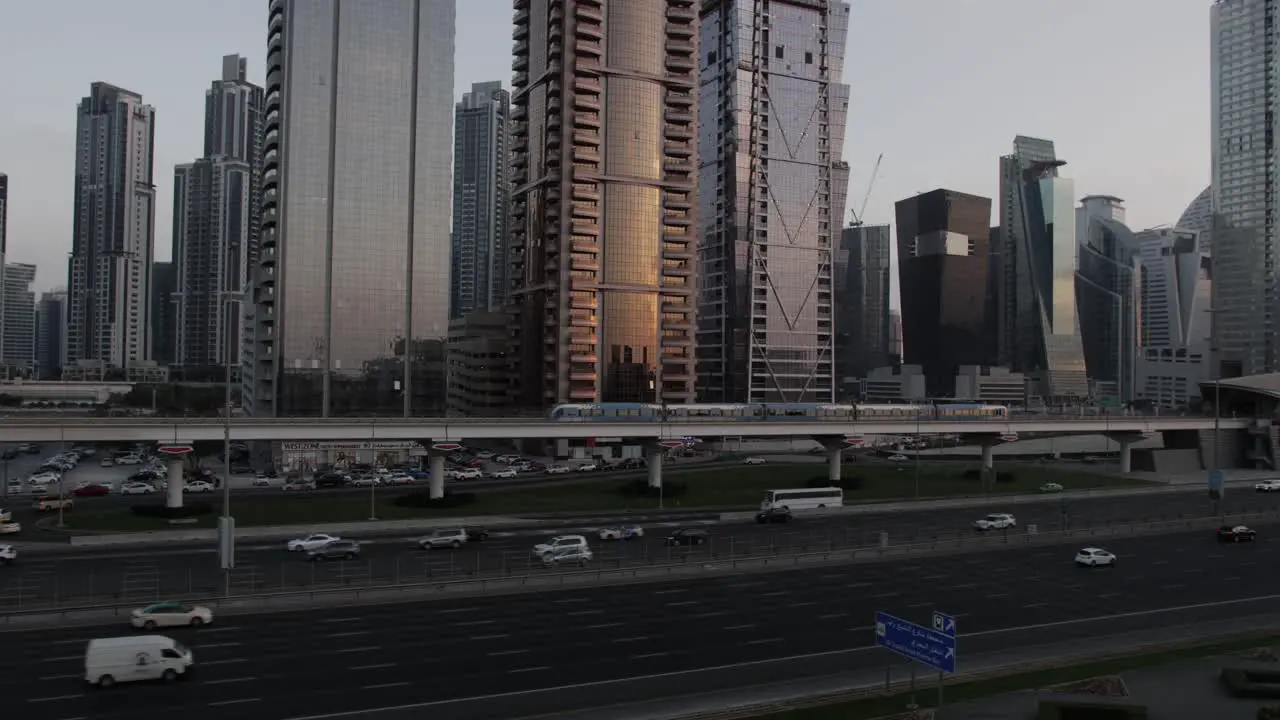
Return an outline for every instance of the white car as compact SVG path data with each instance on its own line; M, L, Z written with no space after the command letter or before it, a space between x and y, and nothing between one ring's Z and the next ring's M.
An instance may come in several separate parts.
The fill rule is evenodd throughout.
M993 513L973 522L973 528L978 531L999 530L1010 529L1016 527L1017 523L1013 515L1005 513Z
M150 484L138 482L131 482L123 485L120 491L122 495L142 495L154 493L157 489Z
M549 475L566 474L572 471L569 466L561 464L546 466L545 473Z
M117 465L136 465L141 464L142 459L135 455L128 455L115 458L114 463Z
M213 612L206 607L189 605L175 602L161 602L133 611L131 618L131 624L134 628L152 630L162 627L197 627L213 623Z
M17 534L21 532L22 528L21 524L17 522L5 521L0 522L0 535Z
M585 464L578 465L575 469L576 472L594 472L599 469L597 464L593 463L583 463Z
M761 457L756 457L748 457L743 460L743 465L761 465L766 464L766 459Z
M320 533L316 533L301 539L292 540L287 543L288 550L292 552L298 552L315 550L342 539L340 536Z
M1113 553L1103 549L1090 547L1080 550L1076 555L1074 561L1077 566L1087 567L1115 566L1117 559Z
M12 518L12 514L10 510L2 508L0 508L0 522L9 522Z
M418 539L416 543L423 550L438 548L450 548L457 549L468 542L469 536L465 529L441 529L433 532L429 535Z
M1050 493L1062 492L1064 490L1064 486L1058 483L1051 482L1040 485L1039 492Z
M213 493L216 489L214 485L206 481L195 481L185 485L183 490L187 493Z
M252 486L257 487L269 487L271 483L270 479L264 474L261 473L257 474L252 482Z
M576 547L581 547L585 548L588 544L585 536L579 535L564 535L554 537L544 543L540 543L534 546L532 552L532 556L536 558L540 558L546 554L560 550L561 548Z
M1267 480L1255 484L1254 488L1256 492L1273 492L1280 491L1280 480Z
M410 475L402 473L390 475L383 482L388 485L410 485L414 483L414 477Z
M113 467L115 463L110 457L104 457L100 462L100 467Z
M376 487L382 485L382 481L379 477L370 475L365 475L353 479L351 483L351 487Z
M489 473L489 477L494 479L511 478L515 478L518 476L518 472L514 469L510 468L506 468L498 470Z
M446 478L456 480L479 479L483 478L483 473L479 469L473 468L464 468L445 471Z
M490 460L495 457L495 453L491 451L484 450L480 450L475 453L475 457L480 460Z
M17 550L11 545L0 545L0 565L7 565L17 560Z
M34 474L28 478L28 482L32 484L46 485L51 483L56 482L60 479L60 475L52 472L44 472L40 473Z
M644 531L642 527L636 526L626 526L618 528L601 528L598 533L599 539L603 541L624 540L628 540L644 536Z

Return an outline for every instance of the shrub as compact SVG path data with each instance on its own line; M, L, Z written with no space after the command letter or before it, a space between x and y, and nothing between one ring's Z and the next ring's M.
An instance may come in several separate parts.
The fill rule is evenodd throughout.
M684 482L664 480L662 489L650 488L647 478L637 478L621 484L617 487L617 492L625 497L633 498L676 499L684 496L687 492L687 486Z
M195 518L208 515L214 512L214 507L208 502L192 502L176 508L171 508L161 504L140 504L131 506L131 510L135 516L152 518L171 519Z
M1280 706L1269 706L1258 708L1256 715L1257 720L1280 720Z
M394 505L400 507L426 509L441 509L461 507L474 503L476 499L475 493L466 492L458 493L447 492L442 498L432 498L429 492L417 492L397 497L394 501Z

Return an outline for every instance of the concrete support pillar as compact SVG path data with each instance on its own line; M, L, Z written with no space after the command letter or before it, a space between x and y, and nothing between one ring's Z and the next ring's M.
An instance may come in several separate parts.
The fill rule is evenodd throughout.
M829 446L826 449L828 461L828 479L832 486L838 486L842 478L842 472L841 465L843 448L838 446L833 448Z
M166 495L166 506L172 508L183 507L185 482L183 473L184 461L181 455L169 457L167 464L168 473ZM224 482L230 479L226 478Z
M663 469L664 450L661 446L646 447L646 457L648 473L648 485L652 488L661 488L663 483L662 473Z
M1131 453L1133 441L1129 440L1118 440L1120 451L1120 470L1121 474L1127 474L1131 472L1131 465L1132 457Z
M429 486L429 497L432 499L438 499L444 497L445 465L445 457L443 454L433 453L430 457Z
M994 464L994 452L995 442L982 442L982 452L981 459L982 469L984 473L988 474L992 472Z

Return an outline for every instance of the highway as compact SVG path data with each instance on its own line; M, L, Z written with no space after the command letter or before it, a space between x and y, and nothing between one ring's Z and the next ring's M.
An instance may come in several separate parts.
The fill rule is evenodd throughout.
M959 658L992 651L1201 622L1228 615L1247 616L1269 612L1280 593L1280 576L1274 572L1280 527L1265 527L1257 544L1219 545L1208 532L1120 540L1108 545L1120 558L1116 569L1086 570L1073 566L1074 546L1040 547L962 556L578 591L228 617L200 631L172 630L168 633L193 648L198 668L192 680L173 686L141 685L94 692L82 684L84 643L91 638L131 632L127 627L74 628L5 634L0 664L0 691L10 714L28 720L120 720L181 714L187 720L223 718L229 710L244 720L294 720L361 716L377 720L515 718L811 676L871 670L892 660L873 646L872 616L877 609L925 623L934 608L957 617L960 633Z
M495 530L489 539L457 550L420 551L410 537L350 537L364 542L359 560L309 563L304 556L286 552L283 541L243 541L238 548L237 564L230 581L234 592L247 593L306 588L393 583L548 572L530 555L534 543L558 534L586 533L596 555L595 566L614 567L875 546L884 531L893 545L973 537L972 521L990 512L1014 512L1022 533L1027 525L1036 524L1040 531L1210 515L1211 508L1202 491L1187 492L1002 506L997 498L988 507L820 517L799 516L789 524L759 525L749 521L719 523L706 516L641 522L646 537L628 542L600 542L594 533L601 525L578 520L556 527ZM208 596L222 593L225 581L211 543L204 546L137 548L59 548L31 552L12 566L0 568L0 611L26 607ZM1280 511L1280 495L1232 492L1221 502L1221 510L1228 513ZM704 528L710 535L710 542L696 547L667 548L662 543L664 535L681 526Z

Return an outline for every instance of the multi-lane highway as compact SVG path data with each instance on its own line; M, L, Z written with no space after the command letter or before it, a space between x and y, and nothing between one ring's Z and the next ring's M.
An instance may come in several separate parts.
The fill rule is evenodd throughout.
M638 523L647 530L644 538L625 542L599 542L594 535L600 523L494 531L490 539L456 550L419 551L411 537L351 538L365 540L359 560L309 563L304 556L285 552L283 541L242 541L230 580L234 593L248 593L321 586L362 585L546 572L531 554L533 544L555 534L586 533L596 553L596 566L616 567L873 546L885 532L891 545L973 537L971 522L989 512L1014 512L1020 525L1015 534L1035 523L1041 532L1112 524L1207 516L1212 511L1208 501L1200 491L1003 506L996 499L987 507L826 517L799 517L790 524L758 525L752 522L718 523L706 516ZM225 580L212 547L175 547L167 545L135 549L33 548L13 565L0 568L0 611L27 607L206 596L222 592ZM1232 492L1220 505L1226 513L1280 511L1280 496ZM685 548L666 548L662 538L679 526L701 527L711 535L706 545Z
M169 631L193 649L198 668L193 679L173 686L131 686L100 692L83 686L83 650L88 639L132 632L124 627L79 628L5 634L0 662L0 692L10 713L25 720L120 719L181 714L190 720L222 718L230 711L247 720L359 717L381 720L510 718L737 687L788 678L868 670L892 661L872 646L872 614L878 609L923 622L934 608L955 615L960 625L960 660L986 652L1198 622L1227 615L1246 616L1270 611L1280 591L1280 575L1274 573L1280 527L1263 527L1259 543L1220 546L1208 532L1119 540L1108 546L1121 558L1115 569L1087 570L1073 566L1074 547L1043 547L953 557L576 591L222 618L209 629ZM366 716L374 708L397 709Z

